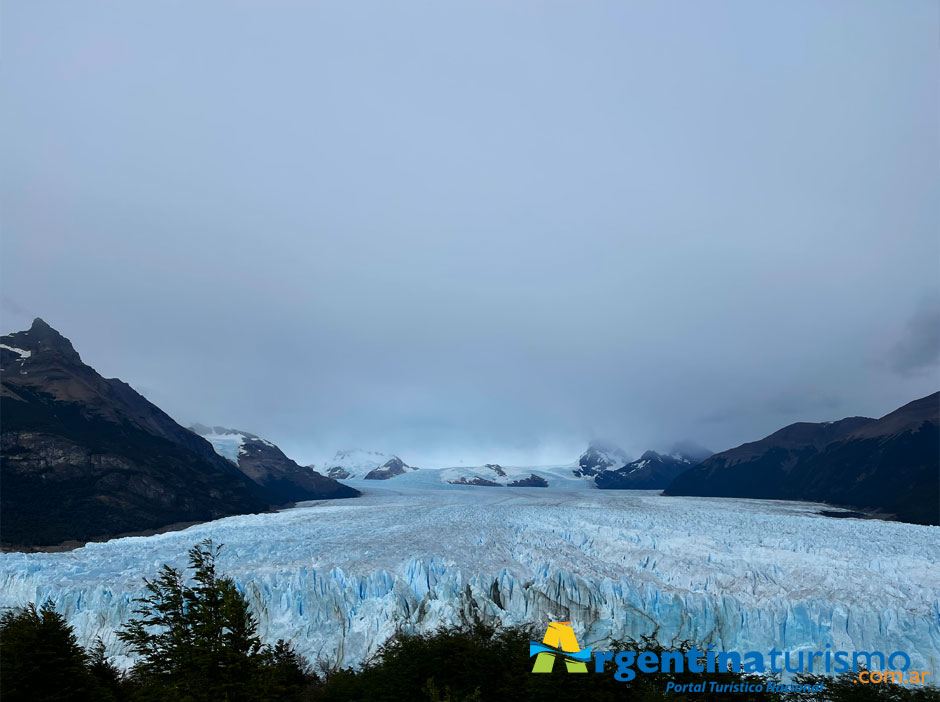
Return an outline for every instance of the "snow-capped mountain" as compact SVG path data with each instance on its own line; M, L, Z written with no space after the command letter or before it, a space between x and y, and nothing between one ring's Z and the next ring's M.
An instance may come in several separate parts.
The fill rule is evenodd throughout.
M712 452L690 441L676 443L666 454L648 450L638 459L632 461L622 449L607 442L594 440L590 443L587 450L580 456L573 472L576 476L590 479L601 489L663 489L679 474L710 456Z
M381 466L370 471L363 478L367 480L384 480L396 477L417 469L404 463L398 456L393 456Z
M317 468L331 478L339 480L383 480L396 477L419 469L405 463L398 456L384 454L379 452L354 449L337 451L333 458L320 464Z
M484 487L548 487L550 483L545 476L537 474L528 468L505 468L498 464L487 464L477 467L454 467L441 469L441 480L451 485L470 485Z
M222 459L210 443L181 425L122 380L103 377L83 361L69 340L38 317L29 329L0 337L2 440L0 448L0 533L4 544L25 547L49 546L68 541L85 541L256 511L299 500L354 496L359 492L326 478L302 470L271 445L228 437L235 461ZM239 450L256 444L277 456L246 461L238 457Z
M574 474L581 477L592 477L604 471L617 469L627 464L630 460L629 456L620 448L608 442L599 440L594 440L589 443L587 450L579 457L577 466L574 470Z
M605 489L664 489L680 474L699 462L679 452L673 455L664 455L654 451L646 451L640 458L617 469L610 469L600 472L594 476L594 481L598 488Z
M215 451L221 456L238 465L240 456L247 455L249 451L245 450L245 442L259 442L269 447L275 447L273 444L253 434L218 426L210 427L197 423L190 426L190 430L201 436L212 444Z
M5 545L45 546L67 541L83 541L261 510L301 500L356 496L358 491L297 466L272 444L245 432L205 428L214 445L182 426L122 380L105 378L82 360L70 341L38 317L29 329L0 337L0 366L2 370L2 446L0 450L0 477L4 486L0 498L0 530Z
M106 379L82 360L70 341L38 317L29 329L0 337L2 444L0 451L0 531L4 543L22 546L45 546L67 541L84 541L137 531L157 529L173 523L202 521L232 514L262 511L271 503L267 492L214 452L208 443L177 423L121 379Z
M219 455L236 465L239 470L255 482L261 485L280 503L285 503L336 497L351 497L359 494L354 490L309 468L301 467L288 457L273 443L248 432L218 426L210 427L195 423L190 430L206 439Z

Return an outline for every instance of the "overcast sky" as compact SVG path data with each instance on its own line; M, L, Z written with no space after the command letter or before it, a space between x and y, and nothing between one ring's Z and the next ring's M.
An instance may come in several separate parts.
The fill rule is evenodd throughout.
M0 33L2 84L2 332L23 329L39 315L72 340L83 359L106 376L125 379L178 420L238 427L272 439L301 463L352 446L396 453L414 465L572 462L591 437L607 437L633 453L690 438L718 451L765 435L789 423L884 413L940 388L940 182L938 4L935 0L736 2L533 2L46 2L3 0Z

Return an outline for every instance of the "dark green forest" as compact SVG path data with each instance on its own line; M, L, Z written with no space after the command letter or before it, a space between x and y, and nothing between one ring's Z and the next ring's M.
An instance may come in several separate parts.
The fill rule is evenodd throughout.
M145 595L137 601L133 616L118 635L135 657L134 667L123 673L109 660L100 639L89 650L81 647L72 629L50 603L5 613L0 621L0 696L3 702L200 702L311 701L544 702L554 700L719 701L773 700L783 702L940 701L937 688L883 684L859 685L854 675L798 677L798 683L824 683L822 692L756 693L666 693L667 682L767 682L762 678L735 673L659 673L639 675L630 682L617 682L611 674L569 675L559 662L552 674L532 674L527 644L541 635L530 627L495 628L478 624L468 628L442 628L431 634L398 634L358 670L315 668L283 640L268 644L259 639L256 617L232 580L217 573L216 562L220 547L206 540L189 551L190 575L165 565L154 580L145 580ZM612 642L612 649L663 651L654 640Z

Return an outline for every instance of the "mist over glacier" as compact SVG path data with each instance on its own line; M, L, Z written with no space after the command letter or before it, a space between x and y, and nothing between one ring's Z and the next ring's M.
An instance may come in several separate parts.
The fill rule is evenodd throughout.
M735 499L662 497L651 491L597 491L581 480L558 480L548 489L478 488L446 485L436 471L418 471L385 484L355 483L365 496L355 500L308 503L277 513L232 517L170 533L93 543L66 553L0 554L0 608L51 599L87 645L100 635L122 666L130 664L114 631L131 616L132 600L163 563L184 567L188 548L205 537L225 545L219 566L247 593L266 639L290 639L300 654L333 665L358 666L398 629L419 632L474 620L510 624L571 620L583 646L601 647L612 637L652 635L666 645L686 639L725 650L823 650L827 642L836 650L906 651L915 668L935 669L940 662L940 541L937 528L874 520L834 519L819 515L816 504Z

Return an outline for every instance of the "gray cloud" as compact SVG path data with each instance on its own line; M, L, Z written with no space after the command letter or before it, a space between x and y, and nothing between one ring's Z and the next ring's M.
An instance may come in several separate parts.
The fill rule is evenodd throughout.
M106 375L124 378L181 421L236 426L272 439L301 461L348 446L398 452L410 463L573 460L590 437L609 437L632 453L688 437L716 450L758 438L792 421L833 419L840 414L880 415L936 388L936 378L870 363L899 332L897 310L911 310L937 275L938 243L936 4L860 2L843 8L817 3L451 3L71 3L4 3L3 46L2 292L21 306L2 310L6 329L22 328L37 313L70 337L84 358ZM901 370L929 366L925 330L894 356Z
M28 312L21 307L12 297L3 294L0 298L0 313L8 314L16 318L23 319L28 318Z
M902 376L932 373L935 377L940 371L940 295L933 295L921 301L913 315L909 319L902 338L898 341L891 351L889 357L890 367Z
M812 414L821 411L829 412L831 417L841 407L842 403L840 399L831 395L823 396L790 392L783 392L771 398L767 405L769 409L780 414L791 416Z

